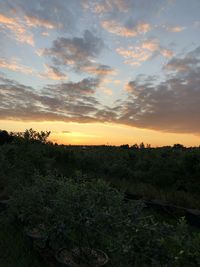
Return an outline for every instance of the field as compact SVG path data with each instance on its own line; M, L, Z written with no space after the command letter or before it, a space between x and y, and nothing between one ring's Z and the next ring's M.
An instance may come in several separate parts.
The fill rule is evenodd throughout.
M199 213L195 211L196 227L190 225L190 221L183 217L189 212L187 211L200 209L200 176L200 147L186 148L178 143L172 147L153 148L142 145L130 147L126 144L119 147L109 146L60 146L47 141L48 133L37 133L31 129L22 134L5 136L0 141L0 191L1 207L3 202L7 201L7 209L2 208L1 212L0 243L0 266L7 267L18 266L22 267L35 266L42 266L41 260L31 243L27 239L25 232L35 229L45 237L43 246L48 242L48 249L53 253L63 246L72 252L74 247L79 248L89 247L93 249L99 249L107 255L109 260L106 266L130 267L135 266L200 266L200 256L198 248L200 244L200 237L198 225ZM170 207L174 207L177 211L168 212ZM166 212L158 212L162 206Z

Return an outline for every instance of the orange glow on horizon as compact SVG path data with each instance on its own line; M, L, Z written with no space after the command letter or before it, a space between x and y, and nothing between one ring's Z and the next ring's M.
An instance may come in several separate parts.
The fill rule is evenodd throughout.
M116 145L127 144L132 145L138 143L144 142L146 144L150 144L154 147L159 146L172 145L176 143L180 143L186 146L200 146L200 136L195 135L191 134L169 133L146 129L137 128L124 125L113 124L109 123L87 123L83 124L79 123L68 123L55 121L53 122L46 121L42 122L26 122L22 121L0 120L0 129L4 129L8 131L12 131L16 132L31 128L38 131L51 131L50 140L59 144L72 145Z

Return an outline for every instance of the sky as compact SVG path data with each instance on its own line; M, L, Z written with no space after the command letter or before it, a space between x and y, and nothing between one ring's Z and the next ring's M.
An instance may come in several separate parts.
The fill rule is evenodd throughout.
M143 142L156 146L171 145L177 143L181 143L187 146L200 146L200 0L52 0L0 0L0 129L5 129L9 131L21 131L31 128L38 130L51 131L51 140L58 143L84 145L96 145L107 144L111 145L132 144Z

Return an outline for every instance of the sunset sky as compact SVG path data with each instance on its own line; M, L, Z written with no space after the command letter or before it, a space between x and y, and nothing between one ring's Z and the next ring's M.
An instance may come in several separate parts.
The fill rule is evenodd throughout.
M9 131L22 131L29 128L37 130L51 130L51 141L67 144L101 144L118 145L127 143L132 144L143 142L154 146L171 145L175 143L181 143L188 146L200 145L200 0L55 0L0 0L0 129L5 129Z

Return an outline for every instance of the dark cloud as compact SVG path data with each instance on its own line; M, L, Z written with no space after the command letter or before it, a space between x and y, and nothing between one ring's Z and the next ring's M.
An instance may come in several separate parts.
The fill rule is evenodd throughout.
M49 65L47 64L45 64L44 67L45 67L45 71L39 73L39 77L48 79L57 80L64 80L64 79L68 78L66 74L61 71L58 67Z
M84 70L85 67L94 66L94 60L99 56L101 52L104 47L104 42L98 37L88 30L85 30L83 37L65 38L59 38L54 41L52 48L44 50L43 54L51 58L54 64L58 66L62 66L70 68L74 70L79 71Z
M0 83L0 118L3 119L35 120L53 120L70 121L87 122L94 121L95 115L98 109L99 104L94 95L97 86L98 88L99 81L95 79L89 78L76 83L71 82L54 85L50 85L39 91L35 90L34 88L25 86L14 81L1 76Z
M183 75L183 72L187 72L186 73L192 69L194 69L198 66L200 66L200 47L197 47L197 48L190 52L185 56L183 56L179 58L172 58L164 68L165 69L170 71L179 72Z
M200 47L181 58L174 58L168 63L167 67L172 66L175 71L171 75L167 75L165 81L155 83L155 78L154 76L151 82L151 77L149 77L145 80L140 78L129 82L127 89L129 95L127 99L121 107L121 115L119 119L119 122L134 126L171 132L200 133L199 117L200 115L200 107L199 103L200 99L200 67L199 65Z
M98 79L90 78L84 79L76 83L71 82L45 86L41 91L36 90L32 87L25 86L13 80L10 80L1 75L0 78L0 119L11 119L29 121L33 120L37 121L50 120L81 122L81 123L88 122L97 122L114 121L117 115L117 108L109 108L100 104L95 97L95 93L101 81Z
M120 107L117 107L111 108L107 106L104 106L104 107L98 110L96 114L96 117L98 121L103 122L117 122L117 120L118 112L120 111Z

